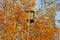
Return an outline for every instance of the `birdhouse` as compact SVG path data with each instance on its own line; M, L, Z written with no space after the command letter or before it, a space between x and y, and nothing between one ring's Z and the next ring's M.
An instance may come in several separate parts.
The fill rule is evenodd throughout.
M27 21L31 21L29 22L32 23L34 22L34 13L36 12L32 11L27 11Z

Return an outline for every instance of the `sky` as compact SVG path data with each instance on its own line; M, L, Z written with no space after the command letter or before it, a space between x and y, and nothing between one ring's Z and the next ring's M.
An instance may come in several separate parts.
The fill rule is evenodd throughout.
M41 0L36 0L36 4L35 8L37 9L41 6L43 6L43 3L42 2L38 2ZM60 18L60 11L56 11L55 14L56 12L55 20L59 20ZM60 23L57 22L59 21L55 21L56 26L59 28L60 28ZM60 0L57 0L57 3L60 3ZM48 1L50 0L46 0ZM40 5L40 6L39 7L39 5Z
M59 20L60 18L60 11L56 12L55 20ZM55 22L56 26L60 28L60 23L57 21Z
M39 7L43 7L45 5L41 2L39 1L41 0L37 0L35 1L36 3L35 7L37 11L39 8ZM59 20L60 18L60 11L56 11L55 21L56 20ZM59 21L57 21L55 22L56 26L60 28L60 23L57 22ZM60 3L60 0L57 0L58 3ZM1 3L2 0L0 0ZM48 1L50 0L46 0ZM54 0L54 1L55 1L56 0Z

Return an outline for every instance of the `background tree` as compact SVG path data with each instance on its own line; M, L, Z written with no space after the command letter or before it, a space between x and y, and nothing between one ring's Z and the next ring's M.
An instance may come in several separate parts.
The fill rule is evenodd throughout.
M59 36L60 30L59 32L60 28L57 27L55 23L55 11L60 11L60 4L55 1L57 0L53 1L52 0L48 2L49 1L44 0L40 0L40 2L41 2L45 5L41 7L40 6L38 10L35 9L36 2L35 4L35 1L37 0L2 0L4 1L0 2L0 9L1 7L0 12L0 32L1 36L0 39L3 40L55 40L55 38L59 38L57 40L59 39L60 40L58 34ZM31 19L29 18L31 15L32 12L34 14L32 14L34 17L31 22ZM54 6L51 6L52 5Z

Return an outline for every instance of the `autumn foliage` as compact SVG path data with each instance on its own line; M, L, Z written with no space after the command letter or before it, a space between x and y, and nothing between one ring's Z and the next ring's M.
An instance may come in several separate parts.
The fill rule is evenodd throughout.
M57 37L56 34L57 36L60 32L58 31L60 30L55 24L55 11L58 10L59 8L60 4L58 7L58 5L52 6L54 7L48 8L45 6L44 7L44 9L40 8L39 9L35 11L34 8L36 4L35 1L37 0L18 0L20 1L16 0L3 0L5 1L1 2L0 3L2 6L0 6L1 10L0 11L0 40L55 40L57 38L59 40L60 40L58 35ZM47 5L50 6L50 5L54 3L52 2L48 2L40 0L42 1L40 2L44 2L44 5L49 4ZM33 19L32 18L33 22L29 21L32 19L29 18L31 14L30 15L31 11L34 15L33 14L34 18ZM57 8L54 6L57 6L58 9L55 9ZM46 13L42 11L44 11L45 9Z

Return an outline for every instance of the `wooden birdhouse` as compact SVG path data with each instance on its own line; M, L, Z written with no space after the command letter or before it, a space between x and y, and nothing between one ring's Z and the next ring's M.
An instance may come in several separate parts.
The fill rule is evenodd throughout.
M36 12L32 11L27 11L27 21L30 21L28 22L33 23L34 21L34 13Z

